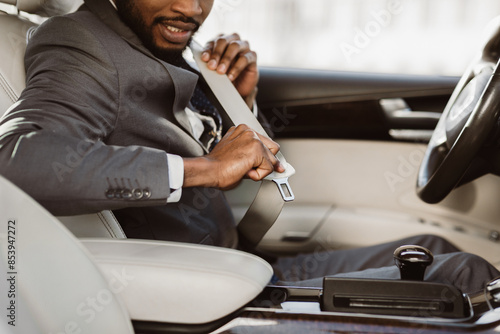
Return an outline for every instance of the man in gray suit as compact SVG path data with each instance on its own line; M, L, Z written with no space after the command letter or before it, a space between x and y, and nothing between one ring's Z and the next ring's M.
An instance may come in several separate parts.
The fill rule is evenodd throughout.
M222 121L216 109L209 102L210 91L196 73L182 58L182 52L211 10L213 0L88 0L75 14L49 19L33 34L26 53L27 86L18 101L0 121L0 172L27 192L55 215L73 215L113 209L128 237L168 240L232 247L238 246L234 221L221 190L235 185L244 177L260 180L274 170L281 172L283 168L274 156L280 146L244 126L228 129L222 138ZM397 278L397 268L376 268L391 265L393 250L402 243L419 243L439 254L456 252L457 248L440 238L425 236L357 250L325 253L314 272L303 265L312 258L310 254L274 261L277 277L280 282L315 279L302 284L319 285L321 276L349 272L350 275ZM220 37L207 45L203 58L211 69L227 74L249 106L253 109L258 77L255 53L236 35ZM482 259L461 253L436 256L436 264L428 271L427 280L451 282L466 291L477 291L490 279L500 274Z

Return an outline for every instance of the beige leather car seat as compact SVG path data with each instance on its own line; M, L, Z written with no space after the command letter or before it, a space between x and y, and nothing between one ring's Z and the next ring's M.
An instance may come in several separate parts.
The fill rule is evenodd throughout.
M13 184L0 176L0 271L4 274L0 284L2 306L11 307L3 315L9 315L1 321L7 322L13 333L25 334L30 333L102 333L119 334L134 333L129 315L119 295L112 292L109 280L98 267L87 249L47 211ZM88 300L95 300L98 308L93 309Z
M43 19L38 16L31 16L29 20L27 15L23 14L19 11L46 16L61 14L75 10L81 1L63 0L46 1L34 0L22 0L17 2L8 0L0 0L4 5L5 12L0 11L0 60L0 115L4 114L17 100L25 85L24 53L30 35L36 27ZM92 237L125 238L125 234L111 211L103 211L99 213L72 217L58 217L69 230L78 237Z

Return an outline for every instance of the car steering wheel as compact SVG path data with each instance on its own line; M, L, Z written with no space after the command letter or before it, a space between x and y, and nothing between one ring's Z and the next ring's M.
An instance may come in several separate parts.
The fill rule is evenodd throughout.
M500 103L500 71L499 60L500 48L500 29L498 29L486 45L479 59L475 61L461 78L450 99L435 129L420 167L417 180L417 194L424 201L428 203L436 203L442 200L458 185L472 180L490 172L495 172L493 163L496 156L490 153L485 155L485 149L490 148L495 149L496 131L499 127Z

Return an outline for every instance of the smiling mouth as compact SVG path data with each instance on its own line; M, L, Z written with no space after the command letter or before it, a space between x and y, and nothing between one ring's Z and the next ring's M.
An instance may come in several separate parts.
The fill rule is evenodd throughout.
M199 25L195 22L189 22L178 20L172 19L174 20L162 20L157 22L160 29L160 33L164 41L170 44L180 45L184 45L188 43L193 34L197 31Z
M181 33L186 32L188 31L183 29L177 28L169 25L165 25L164 23L164 25L168 30L173 32L176 33Z
M164 24L160 24L160 32L164 40L169 43L179 45L183 45L188 42L192 35L192 29L185 29L162 23Z

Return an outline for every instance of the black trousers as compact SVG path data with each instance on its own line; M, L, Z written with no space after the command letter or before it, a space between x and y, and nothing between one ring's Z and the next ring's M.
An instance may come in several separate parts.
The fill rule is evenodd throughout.
M427 248L434 253L434 262L427 268L424 280L426 281L450 284L456 287L465 293L481 292L487 282L500 276L500 272L485 260L478 256L462 252L455 246L443 238L431 235L421 235L404 239L368 247L345 250L321 251L289 257L278 258L273 264L278 285L317 287L321 287L323 276L366 278L400 279L399 269L393 264L393 253L396 248L402 245L419 245Z

